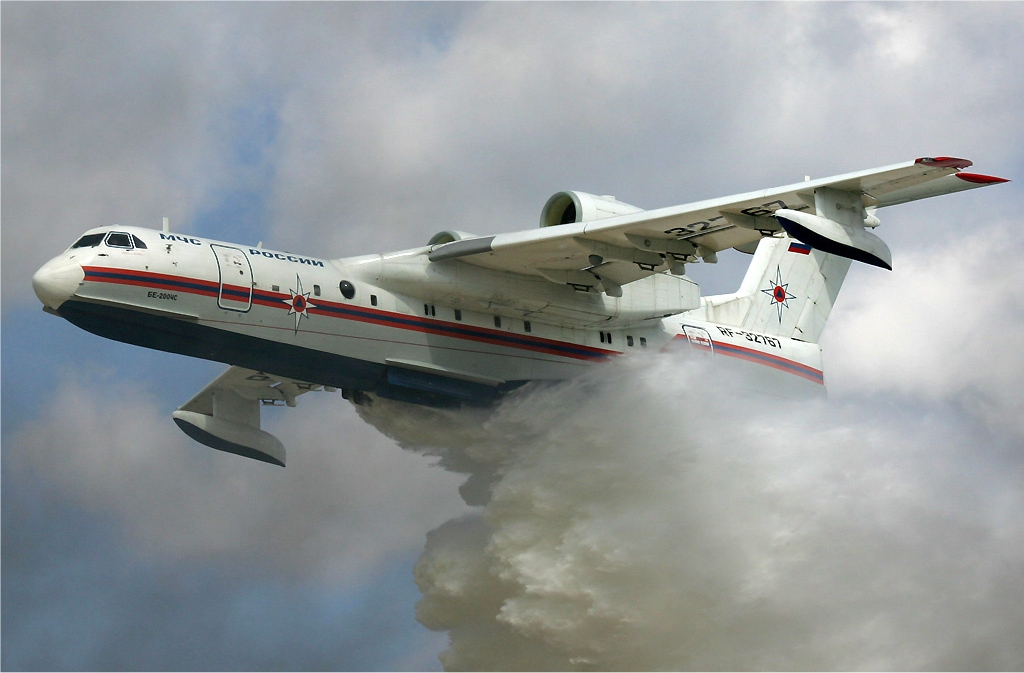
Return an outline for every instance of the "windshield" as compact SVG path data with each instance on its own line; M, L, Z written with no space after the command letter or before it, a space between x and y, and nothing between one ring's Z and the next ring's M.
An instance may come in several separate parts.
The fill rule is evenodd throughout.
M122 232L111 232L107 233L97 233L84 235L70 247L72 249L95 247L104 241L108 247L121 248L128 250L137 249L147 249L147 245L138 237L133 234Z
M95 247L101 243L106 234L104 233L97 233L95 234L88 234L82 237L75 243L71 247L71 249L90 247Z

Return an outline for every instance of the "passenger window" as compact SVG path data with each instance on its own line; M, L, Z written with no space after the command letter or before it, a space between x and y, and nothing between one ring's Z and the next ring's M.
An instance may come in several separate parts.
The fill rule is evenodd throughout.
M71 247L71 249L94 247L101 243L105 235L104 233L99 233L95 234L89 234L82 237L75 243Z
M112 232L106 236L106 245L112 247L130 249L133 247L130 235L126 233Z

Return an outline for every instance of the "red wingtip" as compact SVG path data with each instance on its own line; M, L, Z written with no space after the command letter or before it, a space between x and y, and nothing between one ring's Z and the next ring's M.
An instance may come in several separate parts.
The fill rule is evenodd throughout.
M943 168L953 168L960 169L967 168L973 165L973 162L965 159L950 157L926 157L917 159L914 163Z
M982 185L1003 183L1009 181L1008 179L992 176L970 173L956 173L956 177L968 182Z

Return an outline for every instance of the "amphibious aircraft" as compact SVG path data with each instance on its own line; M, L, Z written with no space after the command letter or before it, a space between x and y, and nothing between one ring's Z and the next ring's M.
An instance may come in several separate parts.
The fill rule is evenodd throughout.
M704 357L737 363L775 377L766 385L820 388L824 381L818 341L852 260L891 270L891 251L872 230L879 225L878 208L1007 181L966 171L973 163L953 157L929 157L874 169L661 209L644 210L610 197L572 191L555 193L543 207L538 229L488 236L442 230L421 247L384 254L328 259L212 240L164 230L119 226L93 228L35 273L32 284L45 309L90 332L122 342L225 363L230 367L173 414L173 419L190 437L212 448L283 466L287 453L279 440L260 428L260 405L292 405L308 391L338 391L357 405L385 398L426 405L488 404L527 381L563 379L614 356L679 344ZM701 297L698 285L685 274L686 263L715 263L719 252L732 248L753 256L740 288L732 294Z

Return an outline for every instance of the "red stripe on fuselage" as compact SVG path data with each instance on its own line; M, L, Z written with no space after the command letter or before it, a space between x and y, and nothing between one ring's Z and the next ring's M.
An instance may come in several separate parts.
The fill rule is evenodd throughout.
M583 345L457 323L435 320L359 306L336 303L311 296L306 313L423 333L435 334L463 340L513 348L573 359L596 361L621 353ZM102 267L83 267L86 281L150 287L187 293L208 297L217 297L221 286L216 282L158 273ZM292 298L290 294L260 290L253 290L252 304L284 310L292 310L285 301ZM245 294L250 288L228 285L224 285L229 290Z
M713 352L719 354L766 366L798 376L819 384L824 384L823 372L807 365L779 356L762 351L741 346L721 341L713 341ZM685 334L677 334L674 339L688 340ZM708 350L707 346L701 345L700 350Z
M819 384L824 384L823 372L798 362L753 349L718 342L716 351L729 356L770 367L796 375Z
M219 284L215 282L156 273L106 267L88 267L82 267L85 274L84 280L88 281L148 287L186 292L203 296L217 296L219 289Z

